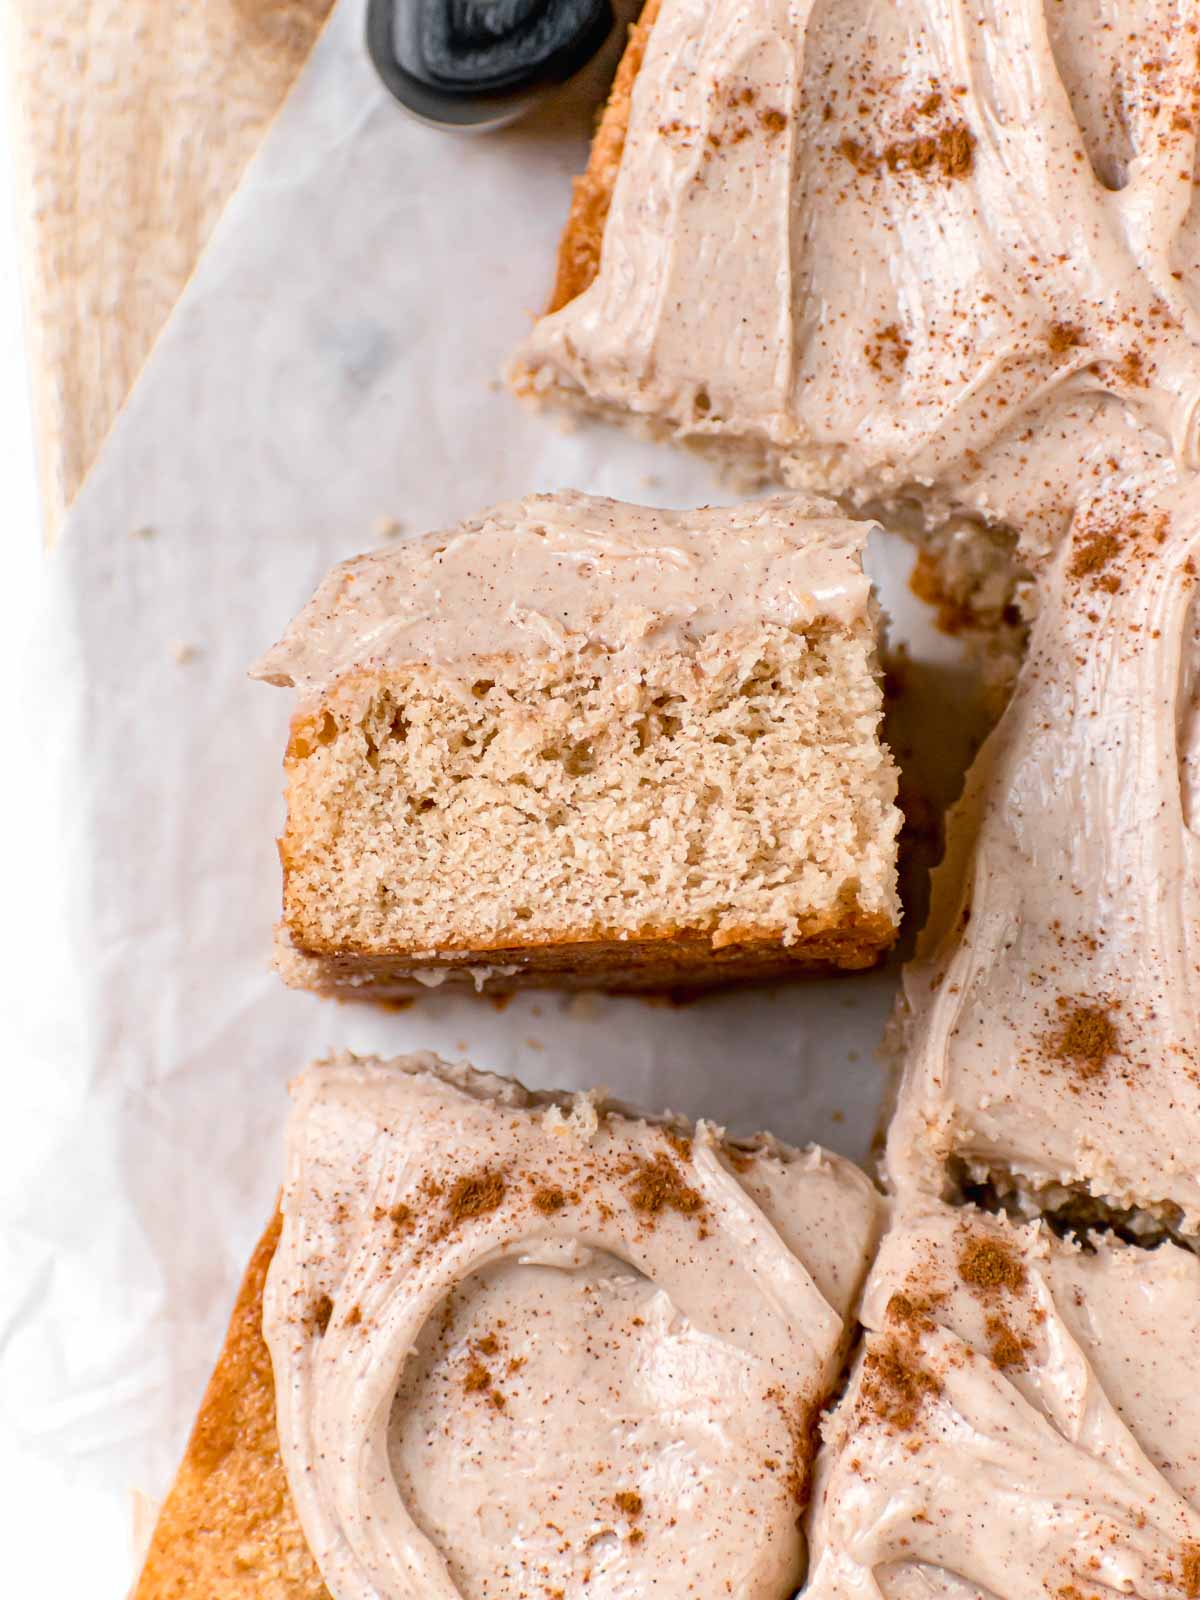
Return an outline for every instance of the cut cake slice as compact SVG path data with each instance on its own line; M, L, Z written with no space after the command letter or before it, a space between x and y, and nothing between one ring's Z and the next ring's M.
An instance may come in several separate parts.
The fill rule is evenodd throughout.
M302 692L287 751L282 971L289 982L323 991L389 997L450 980L500 992L526 984L665 990L780 976L805 968L870 966L897 932L895 768L879 737L882 701L875 650L876 616L860 552L869 524L848 521L823 502L785 496L726 509L664 511L570 493L530 497L443 532L404 542L337 567L256 673Z

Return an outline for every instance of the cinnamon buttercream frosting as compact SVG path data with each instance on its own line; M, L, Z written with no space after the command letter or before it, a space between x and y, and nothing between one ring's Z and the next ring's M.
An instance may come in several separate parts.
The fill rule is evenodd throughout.
M826 1425L811 1523L812 1569L805 1600L912 1600L916 1595L961 1600L1098 1600L1115 1595L1174 1600L1200 1593L1200 1403L1191 1371L1200 1336L1200 1258L1169 1244L1150 1252L1098 1235L1085 1247L1058 1239L1041 1224L1019 1226L969 1209L954 1211L931 1201L902 1214L880 1250L865 1292L863 1316L868 1332L846 1395Z
M1197 763L1197 565L1200 560L1200 486L1120 414L1110 410L1106 427L1076 432L1076 460L1066 488L1076 504L1041 570L1039 607L1016 692L970 773L964 798L949 820L947 853L916 959L905 970L900 1083L887 1149L887 1176L896 1192L946 1192L954 1162L968 1179L994 1182L1055 1206L1077 1190L1116 1210L1138 1206L1190 1235L1200 1230L1200 821L1193 784ZM1027 476L1046 484L1060 442L1051 433L1027 449Z
M663 0L637 77L596 278L581 294L537 324L517 359L517 386L604 412L638 415L683 438L754 458L786 481L863 498L917 485L951 499L995 443L1045 408L1113 394L1194 468L1200 427L1196 289L1200 215L1192 197L1198 103L1195 6L1188 0L1143 0L1135 14L1106 0L1001 0L981 7L958 0Z
M376 671L417 661L453 668L512 651L560 652L592 645L614 651L699 641L716 632L765 622L800 627L822 620L845 625L864 617L871 591L860 557L871 523L848 520L829 502L788 494L733 507L677 511L642 507L574 492L529 496L444 531L401 542L335 567L278 644L256 665L256 677L316 693L348 671Z
M806 1492L813 1420L836 1376L858 1287L879 1231L879 1202L867 1179L848 1163L815 1149L792 1151L768 1138L732 1143L710 1124L646 1118L594 1095L531 1094L513 1082L419 1056L388 1063L344 1057L309 1068L293 1086L281 1239L266 1286L264 1326L275 1370L280 1448L300 1523L333 1600L508 1600L544 1594L789 1597L800 1581L804 1557L797 1516Z

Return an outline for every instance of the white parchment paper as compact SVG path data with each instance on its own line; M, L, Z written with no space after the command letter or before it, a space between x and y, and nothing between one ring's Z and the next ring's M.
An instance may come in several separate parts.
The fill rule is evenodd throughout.
M132 1495L165 1492L218 1346L236 1282L279 1183L286 1080L305 1060L339 1047L390 1053L426 1047L540 1084L604 1084L629 1098L866 1155L882 1083L875 1053L895 986L894 971L708 999L683 1008L634 1000L521 998L506 1007L433 993L403 1013L340 1005L286 992L269 968L279 893L280 768L290 697L248 680L245 673L334 561L379 542L383 518L417 533L528 490L572 486L665 505L731 498L701 463L599 427L568 432L516 406L497 376L546 291L573 174L583 162L594 97L586 87L514 130L466 140L409 122L377 86L361 45L362 0L342 0L309 66L222 223L79 500L47 574L16 723L22 819L8 830L13 959L0 1270L0 1465L7 1467L5 1578L12 1593L116 1599L133 1578ZM884 597L903 611L904 554L877 549ZM930 672L955 674L949 645L918 635Z

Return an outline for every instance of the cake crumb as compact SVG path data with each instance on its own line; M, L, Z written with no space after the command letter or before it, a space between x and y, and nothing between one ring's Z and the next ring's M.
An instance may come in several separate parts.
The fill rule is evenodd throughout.
M569 1112L565 1112L558 1104L551 1104L542 1116L543 1126L546 1130L559 1136L573 1136L586 1143L591 1141L598 1131L602 1114L600 1108L605 1093L599 1089L583 1092L573 1097Z

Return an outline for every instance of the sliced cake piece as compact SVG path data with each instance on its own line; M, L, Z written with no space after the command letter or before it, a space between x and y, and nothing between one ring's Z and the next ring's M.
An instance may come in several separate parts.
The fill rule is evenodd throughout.
M282 972L292 983L321 990L387 996L450 980L501 991L524 984L666 989L776 976L807 967L867 967L894 938L899 914L895 886L895 769L879 738L881 696L875 652L875 615L860 555L868 524L846 521L825 503L785 496L722 510L658 511L571 493L530 498L336 568L257 673L302 691L287 752Z
M836 1380L882 1216L876 1191L852 1164L814 1148L791 1150L765 1135L734 1142L709 1124L645 1116L592 1095L531 1094L514 1082L421 1056L388 1062L343 1057L309 1068L294 1085L282 1214L259 1247L179 1476L159 1521L135 1600L202 1594L221 1600L485 1600L590 1592L659 1595L664 1600L779 1600L797 1589L805 1562L798 1515L806 1496L817 1412Z
M825 1426L826 1440L819 1455L811 1527L812 1570L805 1600L944 1598L948 1600L1103 1600L1116 1594L1170 1600L1200 1595L1200 1403L1191 1370L1200 1340L1200 1258L1171 1244L1149 1251L1096 1234L1085 1246L1057 1238L1041 1223L1021 1225L968 1208L954 1211L933 1200L903 1213L881 1247L864 1295L866 1338L845 1396Z

